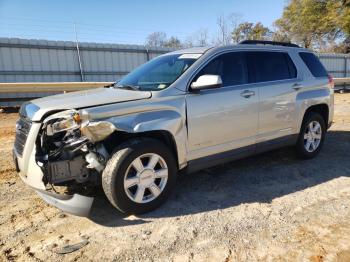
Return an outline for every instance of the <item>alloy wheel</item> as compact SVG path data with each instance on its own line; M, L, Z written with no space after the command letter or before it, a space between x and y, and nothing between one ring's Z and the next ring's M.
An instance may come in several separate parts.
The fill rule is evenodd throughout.
M307 152L314 152L319 146L321 141L322 135L322 129L320 123L316 121L313 121L309 123L305 131L304 136L304 146Z
M145 203L150 202L157 198L161 194L165 187L168 179L168 168L166 163L163 158L159 155L154 153L149 153L140 156L134 159L128 167L124 177L124 189L129 199L137 203Z

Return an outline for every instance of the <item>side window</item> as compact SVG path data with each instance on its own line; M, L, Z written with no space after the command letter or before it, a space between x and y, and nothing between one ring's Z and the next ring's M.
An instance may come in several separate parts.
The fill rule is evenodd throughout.
M319 60L313 53L301 52L300 51L299 55L302 59L314 77L327 77L328 75L327 71L326 70Z
M279 52L267 52L249 52L249 59L253 64L255 75L255 82L278 81L276 80L292 79L297 77L297 71L295 66L291 59L287 53Z
M198 74L193 81L196 81L199 76L208 74L213 75L220 75L223 82L223 86L232 86L237 85L244 84L248 83L248 74L246 62L245 54L241 52L234 52L230 53L226 53L215 58L204 67Z

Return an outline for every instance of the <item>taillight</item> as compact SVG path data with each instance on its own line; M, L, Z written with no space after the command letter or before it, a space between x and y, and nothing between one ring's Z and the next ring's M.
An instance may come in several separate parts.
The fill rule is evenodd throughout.
M329 82L329 87L332 89L334 89L334 80L332 75L328 75L328 80L329 80L328 84Z

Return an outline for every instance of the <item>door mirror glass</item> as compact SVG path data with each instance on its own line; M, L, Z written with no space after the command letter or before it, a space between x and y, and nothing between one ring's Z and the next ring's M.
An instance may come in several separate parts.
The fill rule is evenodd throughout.
M191 87L192 90L199 90L204 89L217 88L222 86L222 80L220 75L202 75L194 82L192 82Z

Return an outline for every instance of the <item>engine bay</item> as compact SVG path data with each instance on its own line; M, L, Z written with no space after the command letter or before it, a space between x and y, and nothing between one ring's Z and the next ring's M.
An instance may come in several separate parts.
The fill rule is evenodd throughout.
M82 119L78 111L74 110L69 110L54 114L45 119L36 142L37 146L36 159L44 174L43 183L53 185L68 185L74 183L84 184L89 183L98 184L100 176L104 168L109 157L109 154L101 141L107 137L117 129L111 123L102 121L96 122Z

